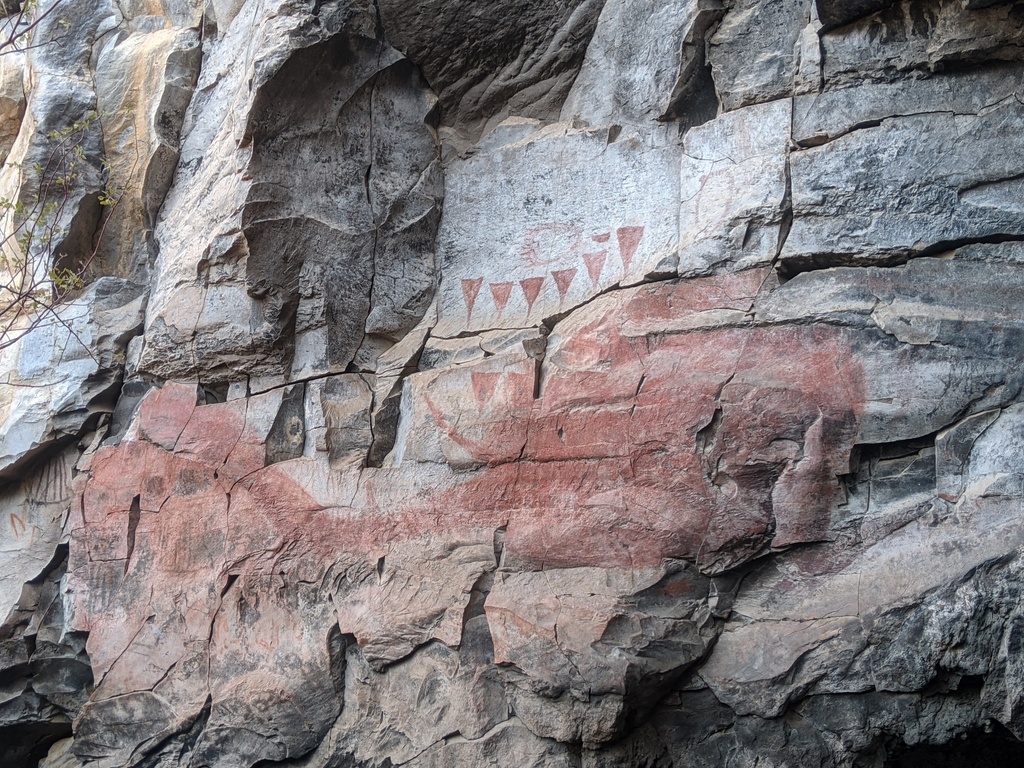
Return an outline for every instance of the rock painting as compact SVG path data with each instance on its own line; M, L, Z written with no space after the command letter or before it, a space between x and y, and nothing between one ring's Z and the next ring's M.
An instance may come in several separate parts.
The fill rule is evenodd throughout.
M554 345L543 367L525 355L497 355L473 366L413 375L404 460L395 467L335 470L301 457L265 466L265 441L281 399L280 392L227 403L195 406L194 387L169 384L142 403L136 436L99 450L73 515L70 573L78 628L89 633L89 650L98 681L96 701L82 713L80 733L137 717L141 707L154 737L203 709L206 693L180 687L192 664L209 670L212 719L230 740L251 728L275 734L275 705L250 722L234 719L246 688L234 684L254 670L285 665L274 677L275 702L325 696L332 686L322 629L334 619L256 593L277 584L303 584L299 603L324 606L336 601L339 632L353 636L371 665L384 665L432 638L457 646L468 589L485 569L494 569L492 536L503 530L503 568L508 574L584 568L660 569L666 558L683 558L712 573L747 560L769 547L819 540L828 533L829 511L841 489L835 477L847 471L865 394L863 377L846 330L802 327L708 328L665 334L681 314L745 310L765 274L756 271L738 276L646 286L595 301ZM388 605L385 558L417 582L417 615ZM510 615L530 610L519 595L502 594L486 617L501 638ZM245 658L231 659L218 649L225 632L241 640ZM402 562L400 553L438 549L437 559ZM540 626L522 629L521 642L543 642ZM614 670L598 665L591 674L615 680ZM129 706L115 712L105 702L110 696ZM194 434L204 435L203 451L193 452ZM317 721L312 729L321 736L329 721ZM299 667L322 670L319 675L298 674ZM152 691L170 706L155 706Z
M473 488L490 495L495 487L508 489L493 508L515 510L507 541L530 552L530 563L575 563L579 556L568 542L581 534L576 517L540 520L554 508L586 510L596 503L616 519L618 545L635 532L637 509L672 509L663 532L639 534L627 562L671 556L731 562L733 547L765 537L786 545L822 537L830 524L828 510L843 499L836 477L847 473L864 395L863 375L850 359L848 335L839 330L792 327L699 329L664 337L631 334L629 327L656 329L705 311L731 309L742 314L766 274L758 269L740 275L637 290L627 302L597 302L593 321L574 328L565 341L550 339L539 398L534 361L520 352L487 358L474 366L412 377L410 413L412 438L405 447L403 463L443 462L458 470L488 466L453 492L459 500L450 509L477 508ZM597 559L616 557L596 540L592 543ZM621 435L629 435L632 449L621 450ZM539 517L527 524L523 516L529 508ZM493 477L513 472L518 481Z
M554 223L533 227L523 237L519 265L509 265L509 271L524 271L532 273L516 281L503 280L488 282L490 301L486 307L479 306L485 277L462 278L460 282L466 322L473 323L474 312L509 317L514 315L526 324L543 319L538 301L545 311L556 312L564 308L570 294L585 295L627 275L644 236L645 227L637 225L621 226L612 230L586 236L580 226ZM581 267L585 269L590 282L574 288ZM606 269L610 253L619 263Z

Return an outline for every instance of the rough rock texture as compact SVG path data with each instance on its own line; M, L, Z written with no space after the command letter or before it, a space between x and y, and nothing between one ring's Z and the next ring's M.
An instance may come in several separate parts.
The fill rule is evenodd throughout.
M1024 759L1024 103L1024 3L974 0L519 0L513 3L368 0L49 0L29 51L0 53L0 186L8 200L31 199L41 187L33 165L71 128L81 167L49 222L66 260L94 255L87 283L64 310L0 353L0 764L46 768L268 768L535 766L570 768L1015 765Z

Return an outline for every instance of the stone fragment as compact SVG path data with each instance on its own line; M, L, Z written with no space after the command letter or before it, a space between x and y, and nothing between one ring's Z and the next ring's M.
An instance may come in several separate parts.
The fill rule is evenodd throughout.
M383 352L377 359L376 372L373 378L373 406L371 416L372 442L367 459L369 466L381 466L394 446L397 434L401 395L401 383L404 377L413 372L418 364L430 330L436 321L436 304L432 304L418 325L393 346Z
M40 768L81 768L82 764L74 756L71 750L73 741L70 737L57 742L50 747L44 759L39 762Z
M996 409L975 414L938 433L935 440L935 471L938 479L936 489L940 498L953 503L959 500L967 489L965 476L968 472L970 455L974 444L1000 415Z
M346 374L310 381L306 386L305 405L306 435L304 455L312 458L319 452L324 453L333 468L365 466L374 437L371 427L372 391L365 378L359 374Z
M435 639L455 648L460 642L465 611L473 588L483 573L494 568L493 539L488 535L483 540L448 543L435 536L394 543L380 552L373 569L349 568L336 588L335 597L338 623L343 633L353 635L359 644L363 656L376 671L411 654L416 648Z
M836 0L815 0L815 7L823 29L828 30L848 23L895 5L899 0Z
M270 464L303 456L306 442L305 395L305 386L300 384L286 388L282 396L281 407L267 436L266 464Z

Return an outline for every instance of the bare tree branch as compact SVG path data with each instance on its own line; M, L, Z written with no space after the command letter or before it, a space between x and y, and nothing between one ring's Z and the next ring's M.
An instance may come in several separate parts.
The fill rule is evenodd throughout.
M102 210L99 229L93 234L91 249L85 253L67 253L62 245L70 235L82 194L76 190L80 174L90 164L85 149L87 137L101 116L93 112L63 130L50 132L46 137L49 144L45 159L29 168L8 164L4 170L21 174L15 200L0 199L0 350L9 347L43 324L54 323L61 325L78 340L73 327L61 314L71 300L84 289L87 275L97 256L111 215L117 208L125 191L109 188L95 193ZM59 8L65 0L56 0L44 7L36 0L0 0L0 23L5 31L0 36L0 55L60 42L55 40L37 41L39 25ZM137 137L135 165L127 178L132 179L139 160Z

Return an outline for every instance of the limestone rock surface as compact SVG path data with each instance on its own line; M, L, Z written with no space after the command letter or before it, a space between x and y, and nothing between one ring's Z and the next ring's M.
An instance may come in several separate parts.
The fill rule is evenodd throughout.
M51 242L31 242L49 268L88 264L71 300L0 351L0 764L17 768L363 768L817 766L1015 765L1024 760L1024 206L1024 3L983 0L473 0L47 0L32 7L17 47L0 39L0 226L6 236L24 226L25 205L39 205ZM57 196L43 182L48 154L71 145L77 169Z

